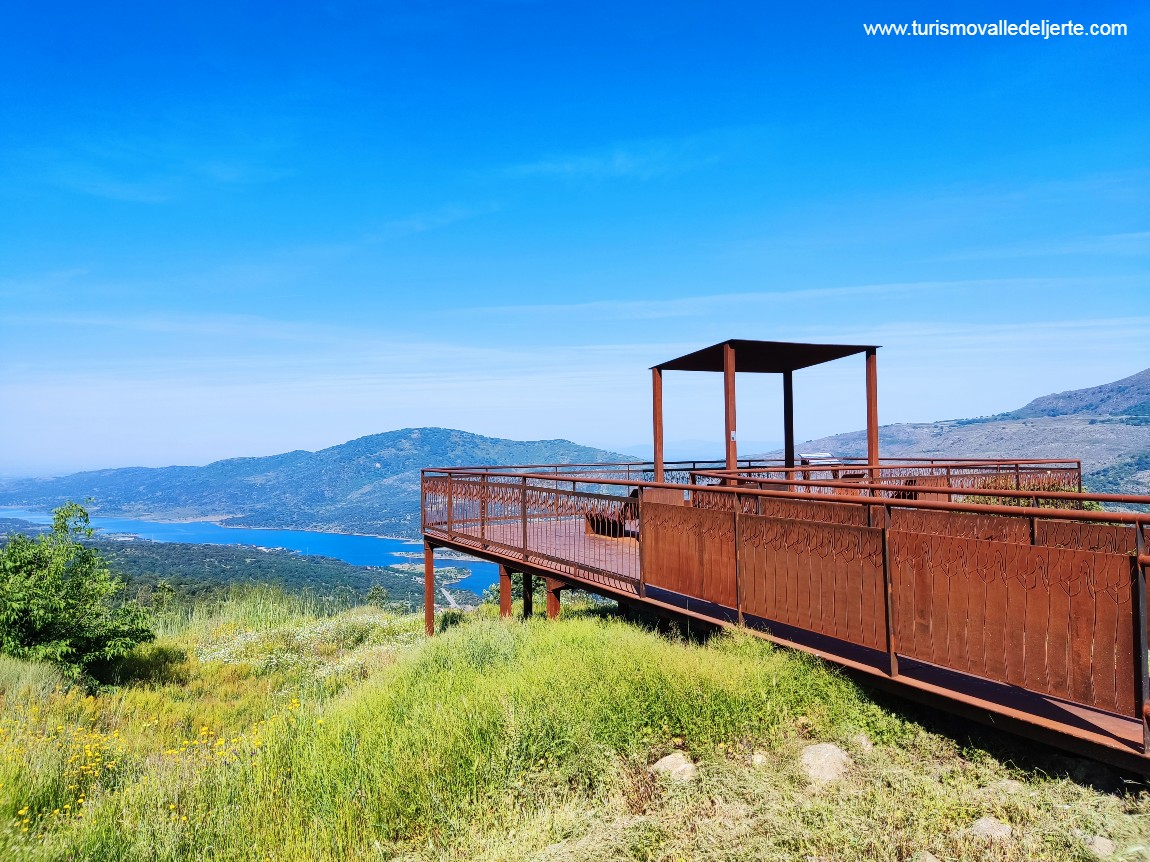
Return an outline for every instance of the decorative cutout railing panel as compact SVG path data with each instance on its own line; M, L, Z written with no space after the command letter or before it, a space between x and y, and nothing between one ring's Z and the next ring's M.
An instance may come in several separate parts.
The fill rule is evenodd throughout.
M879 650L886 650L885 605L882 558L882 529L745 515L739 517L739 576L742 586L742 611L753 615Z
M1132 559L1128 556L955 536L891 531L889 540L897 650L899 654L1126 715L1134 715L1135 622L1131 600Z
M736 608L738 599L735 575L735 551L734 514L697 509L692 507L643 501L641 505L641 555L644 584L690 596L730 608Z

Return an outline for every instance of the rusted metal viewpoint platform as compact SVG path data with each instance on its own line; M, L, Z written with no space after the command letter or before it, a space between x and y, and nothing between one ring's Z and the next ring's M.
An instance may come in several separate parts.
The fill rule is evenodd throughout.
M792 433L787 457L777 462L738 460L732 437L724 463L664 463L660 456L661 420L656 382L656 460L651 463L426 469L422 483L428 632L434 629L434 547L453 548L500 564L501 611L510 615L510 573L523 572L527 614L532 577L546 579L548 617L558 615L561 590L575 586L652 612L745 630L779 644L813 654L878 687L1069 750L1150 775L1150 693L1146 583L1148 515L1085 509L1092 502L1150 505L1150 497L1082 494L1079 462L1052 460L883 460L872 447L866 459L794 465ZM724 375L728 393L728 428L734 428L733 369ZM873 352L867 352L868 402L875 394ZM877 442L877 410L868 410L868 423Z

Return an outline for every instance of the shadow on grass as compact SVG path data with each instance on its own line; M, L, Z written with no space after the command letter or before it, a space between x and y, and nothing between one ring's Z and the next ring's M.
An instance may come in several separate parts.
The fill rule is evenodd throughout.
M1109 794L1135 793L1150 790L1150 777L1127 772L1084 756L1075 755L1049 745L981 724L868 685L865 680L853 679L869 699L887 711L917 725L927 732L951 740L965 759L972 760L989 757L1030 777L1062 778L1098 792ZM655 614L643 608L614 604L571 609L573 615L626 620L667 637L702 644L723 631L720 627L698 621Z
M108 686L140 685L144 686L183 685L189 683L190 675L186 651L173 646L161 644L148 644L138 647L125 657L93 669L93 675L100 684Z
M1150 790L1150 781L1147 776L1124 771L1116 767L1002 730L973 722L968 719L900 697L892 693L875 689L862 682L855 681L874 703L931 733L951 740L965 759L972 760L989 757L1032 778L1061 778L1101 793L1119 795Z

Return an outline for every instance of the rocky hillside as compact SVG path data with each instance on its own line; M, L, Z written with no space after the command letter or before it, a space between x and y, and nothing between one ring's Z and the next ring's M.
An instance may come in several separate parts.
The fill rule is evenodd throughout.
M880 428L880 448L884 457L1041 457L1082 459L1086 485L1093 491L1150 494L1150 368L1109 384L1039 397L1018 410L996 416L973 419L887 425ZM799 443L798 451L828 451L844 457L865 455L865 431L857 431Z
M420 469L427 466L456 466L474 464L579 463L626 460L625 456L561 440L521 441L493 438L442 428L412 428L368 436L316 452L296 451L273 456L228 459L200 467L126 468L84 472L58 478L10 481L0 486L0 505L48 509L65 501L92 498L91 513L165 519L211 519L230 526L275 527L412 536L418 532Z
M1105 385L1048 395L1036 399L1020 409L996 418L1011 419L1081 415L1096 417L1124 417L1138 420L1146 416L1145 421L1150 421L1150 368L1131 376Z

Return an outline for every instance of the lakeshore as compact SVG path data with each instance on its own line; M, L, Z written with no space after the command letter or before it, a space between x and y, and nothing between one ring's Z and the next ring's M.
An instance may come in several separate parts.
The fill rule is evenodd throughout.
M240 545L261 548L281 548L309 556L325 556L362 566L383 566L402 569L414 559L422 557L422 542L408 538L268 528L232 527L202 520L150 520L92 515L89 522L102 538L132 537L157 542L181 542L195 544ZM493 563L470 559L456 553L442 553L436 550L437 565L443 561L444 576L449 579L465 569L468 575L450 584L455 588L480 594L498 580L498 567ZM53 515L49 512L17 508L0 508L0 517L14 518L37 524L50 524Z

